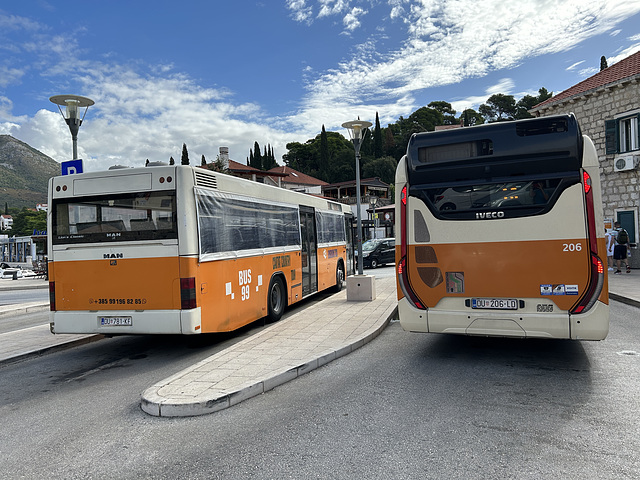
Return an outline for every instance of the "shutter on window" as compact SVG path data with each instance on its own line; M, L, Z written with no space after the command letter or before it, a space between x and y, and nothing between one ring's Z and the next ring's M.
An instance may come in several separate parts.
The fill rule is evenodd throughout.
M613 154L617 153L618 149L618 120L605 120L605 146L606 154Z

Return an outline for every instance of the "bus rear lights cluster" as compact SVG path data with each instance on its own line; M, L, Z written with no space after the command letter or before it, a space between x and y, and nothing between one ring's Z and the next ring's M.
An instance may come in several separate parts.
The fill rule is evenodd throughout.
M188 309L193 309L197 307L196 302L195 277L190 277L186 278L180 278L181 302L181 309L185 310Z
M61 190L66 192L68 187L66 186L68 185L63 185L62 188L59 184L57 187L56 185L56 191L58 192L62 191Z
M167 183L171 183L173 179L171 178L173 177L170 176L166 177L166 181ZM160 177L159 179L159 183L164 183L165 181L165 177Z

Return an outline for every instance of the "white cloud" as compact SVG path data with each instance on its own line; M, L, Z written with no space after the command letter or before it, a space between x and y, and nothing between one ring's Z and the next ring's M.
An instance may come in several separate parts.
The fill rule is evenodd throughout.
M308 128L317 123L321 112L331 118L322 117L327 128L337 127L343 118L377 110L396 116L406 114L407 110L398 111L427 89L432 87L458 83L465 79L484 76L491 72L516 67L527 58L569 50L588 37L608 32L618 22L640 11L640 5L625 0L611 1L605 4L598 0L556 2L552 9L546 0L534 0L513 4L499 0L480 2L473 0L461 0L454 2L443 0L421 0L407 3L409 11L404 13L409 35L401 48L384 55L372 54L363 59L356 56L339 64L335 69L321 74L308 84L308 92L300 112L292 116L292 120L303 122ZM398 11L404 4L394 0L388 4L391 12ZM331 111L325 111L322 105L331 105Z
M312 23L312 8L306 4L306 0L287 0L287 8L292 11L292 17L295 21L307 23Z
M567 71L571 71L576 69L576 67L577 67L585 62L584 60L577 62L573 64L566 68Z
M349 0L319 0L320 5L320 9L317 17L320 18L341 13L348 8L349 4Z
M354 7L351 11L344 16L343 21L346 31L350 32L361 26L361 21L360 23L359 17L366 14L366 11L359 7Z

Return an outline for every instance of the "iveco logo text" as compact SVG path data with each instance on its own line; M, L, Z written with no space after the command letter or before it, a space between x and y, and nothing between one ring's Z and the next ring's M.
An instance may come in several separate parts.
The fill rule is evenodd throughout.
M112 253L110 254L103 254L103 259L110 259L123 258L123 254L121 253Z
M505 214L501 211L497 211L499 212L480 212L476 213L476 219L489 219L504 218Z

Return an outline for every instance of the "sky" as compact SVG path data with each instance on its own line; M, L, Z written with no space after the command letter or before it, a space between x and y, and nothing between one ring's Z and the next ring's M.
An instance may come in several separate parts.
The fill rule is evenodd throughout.
M448 101L458 113L467 107L476 109L494 93L512 94L516 100L543 87L557 94L599 71L601 55L612 64L640 50L640 2L627 0L222 0L124 0L69 2L49 0L0 1L0 134L9 134L61 162L72 159L71 133L50 97L61 94L83 95L96 102L87 111L78 136L78 156L84 160L85 171L103 170L112 165L142 166L147 161L179 160L184 142L192 164L215 161L220 146L229 147L230 158L244 164L254 143L271 146L280 165L288 142L303 142L316 136L323 128L349 136L340 124L357 118L374 122L377 111L383 127L434 101Z

